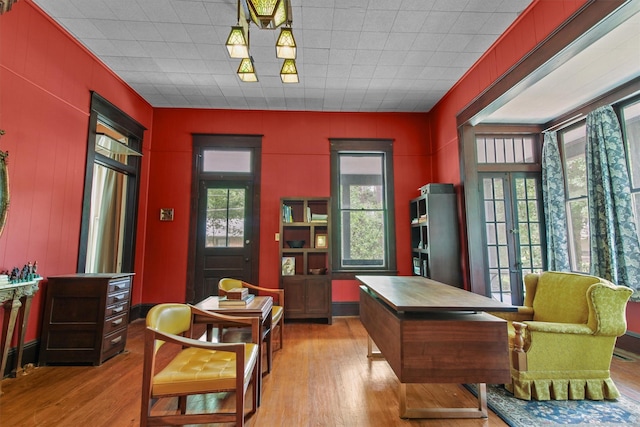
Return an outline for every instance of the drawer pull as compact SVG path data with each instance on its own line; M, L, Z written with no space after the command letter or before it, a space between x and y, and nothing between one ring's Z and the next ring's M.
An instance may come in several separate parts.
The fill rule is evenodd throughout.
M122 336L118 336L118 337L113 339L112 341L111 339L111 344L114 345L120 343L122 340Z
M122 306L118 306L120 307L117 307L112 310L114 313L118 313L123 311L124 309L124 307Z
M118 319L112 322L112 325L115 326L116 326L122 323L123 321L123 319L121 318L119 319Z
M114 300L120 301L125 299L125 295L123 294L119 295L114 296Z

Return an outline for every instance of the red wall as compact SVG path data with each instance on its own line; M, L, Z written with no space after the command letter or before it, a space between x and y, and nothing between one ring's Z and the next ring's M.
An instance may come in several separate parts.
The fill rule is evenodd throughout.
M234 134L263 134L262 163L259 282L262 286L277 287L280 267L278 245L273 236L278 232L280 212L280 198L288 196L330 196L330 183L329 138L394 138L394 169L398 263L401 274L410 274L409 208L408 201L419 194L417 189L431 180L429 136L426 114L289 112L170 109L155 109L153 126L154 133L148 204L147 227L149 237L145 257L145 284L142 301L149 302L184 300L185 293L189 221L189 205L191 186L192 142L191 133ZM333 301L354 301L358 299L356 281L333 281ZM161 207L174 207L176 219L172 222L160 222L158 212Z
M11 11L0 16L0 128L7 132L0 140L0 150L9 152L8 165L11 200L6 226L0 238L0 270L9 270L16 266L21 267L29 261L38 261L38 274L45 276L76 272L83 192L91 90L98 92L146 127L151 128L153 108L65 33L28 0L16 3ZM35 339L40 328L45 283L34 299L26 337L27 341ZM145 224L141 220L138 253L136 288L140 288L142 281L142 254ZM144 184L141 200L147 200ZM151 132L145 134L145 140L151 140ZM148 169L148 159L143 167Z

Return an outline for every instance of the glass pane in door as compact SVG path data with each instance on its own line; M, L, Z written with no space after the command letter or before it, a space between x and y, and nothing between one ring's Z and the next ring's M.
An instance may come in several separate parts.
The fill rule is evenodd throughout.
M509 270L509 262L507 232L507 218L505 210L506 206L504 183L504 178L483 178L485 226L485 230L487 245L487 251L491 297L500 301L511 303L511 280Z
M518 225L516 229L519 242L520 262L520 268L522 276L530 273L542 271L543 267L543 256L539 206L537 198L539 192L537 179L532 178L515 178L515 188L516 192L515 203L517 211L517 221Z
M244 246L246 192L244 188L207 188L207 195L206 220L206 231L205 247L240 247Z

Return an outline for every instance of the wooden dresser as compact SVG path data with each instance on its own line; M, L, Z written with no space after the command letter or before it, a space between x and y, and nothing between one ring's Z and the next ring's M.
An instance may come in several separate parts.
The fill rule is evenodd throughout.
M88 364L99 365L109 358L121 352L125 349L129 316L131 290L133 273L80 273L67 275L48 277L40 347L39 364Z

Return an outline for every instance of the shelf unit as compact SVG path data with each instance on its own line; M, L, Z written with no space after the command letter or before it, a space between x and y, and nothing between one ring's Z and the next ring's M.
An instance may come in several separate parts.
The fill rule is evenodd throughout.
M332 321L331 260L329 238L331 234L330 198L314 197L287 197L281 199L281 211L279 232L280 274L280 283L285 292L285 319L326 318L330 325ZM293 248L288 245L287 241L304 241L301 248ZM324 274L311 274L311 270L321 269Z
M463 287L460 266L460 246L458 230L458 223L456 195L451 184L429 184L424 194L410 201L412 260L412 270L414 275L418 275L457 287Z

